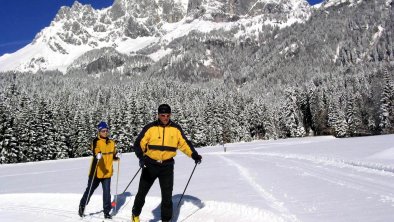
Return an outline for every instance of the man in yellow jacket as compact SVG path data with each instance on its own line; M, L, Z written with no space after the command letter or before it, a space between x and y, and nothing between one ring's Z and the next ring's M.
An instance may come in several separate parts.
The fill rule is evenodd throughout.
M80 201L79 210L79 215L83 218L85 208L90 199L91 196L100 183L102 184L103 192L103 205L104 217L107 219L112 219L112 217L109 213L111 209L111 197L110 190L111 178L113 174L113 160L118 160L121 153L116 153L115 142L108 137L109 133L109 127L105 122L101 122L98 126L98 137L94 139L92 145L92 149L94 153L89 174L88 185Z
M162 196L161 209L161 218L163 222L172 220L172 194L174 178L174 157L178 149L193 159L197 164L201 163L202 158L187 139L184 134L180 126L174 122L170 120L171 112L170 106L166 104L161 104L158 108L158 120L155 121L145 126L137 138L134 144L135 153L139 159L140 165L142 169L139 186L132 210L132 222L139 222L139 216L145 202L145 198L149 190L157 177L159 180Z

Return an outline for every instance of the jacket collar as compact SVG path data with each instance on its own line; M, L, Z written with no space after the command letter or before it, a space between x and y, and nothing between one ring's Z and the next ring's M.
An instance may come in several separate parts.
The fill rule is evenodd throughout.
M99 134L98 132L97 138L101 140L106 140L108 138L104 138L99 135Z
M171 118L168 123L169 124L164 125L159 119L157 120L156 121L156 125L159 126L166 127L171 125L172 123Z

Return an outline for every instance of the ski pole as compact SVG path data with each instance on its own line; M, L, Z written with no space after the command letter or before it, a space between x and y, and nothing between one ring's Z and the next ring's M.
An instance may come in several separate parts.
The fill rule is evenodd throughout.
M87 197L84 207L84 210L86 206L88 202L88 201L90 198L90 194L93 182L95 178L95 175L96 173L99 160L97 160L97 161L94 172L92 176L91 184L90 184L88 193ZM94 156L93 158L95 158Z
M116 192L115 199L111 204L112 207L115 207L115 213L116 211L117 202L118 192L118 183L119 177L120 163L120 159L118 159L117 175L116 188Z
M125 193L128 188L139 172L142 168L140 167L136 173L127 186L122 193L122 194Z
M177 208L178 208L180 204L186 190L190 181L195 170L197 165L197 163L196 163L191 174L186 186L184 190L178 203Z

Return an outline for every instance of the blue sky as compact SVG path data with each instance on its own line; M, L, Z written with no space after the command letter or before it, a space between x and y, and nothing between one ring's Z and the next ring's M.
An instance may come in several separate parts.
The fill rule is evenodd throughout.
M71 6L75 0L0 0L0 55L14 52L28 44L32 41L37 33L45 27L47 27L53 19L61 6ZM114 0L77 0L83 4L91 4L94 8L99 9L111 6ZM308 0L309 3L313 5L322 1L323 0Z

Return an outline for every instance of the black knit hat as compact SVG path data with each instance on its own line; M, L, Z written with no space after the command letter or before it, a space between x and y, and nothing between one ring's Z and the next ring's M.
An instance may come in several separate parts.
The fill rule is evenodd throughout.
M169 105L167 104L162 104L160 105L159 105L158 109L158 113L161 114L166 113L170 114L171 113L171 109Z

